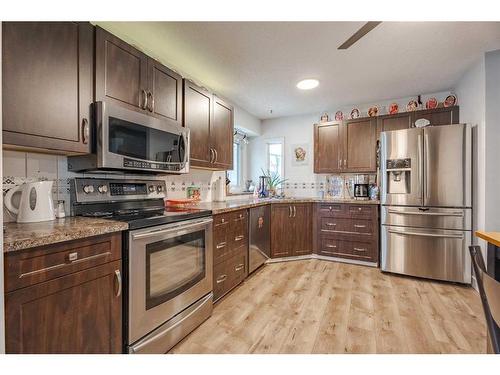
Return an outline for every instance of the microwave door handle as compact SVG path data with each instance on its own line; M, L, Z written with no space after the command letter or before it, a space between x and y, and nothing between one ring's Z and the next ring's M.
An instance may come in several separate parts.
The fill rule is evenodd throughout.
M180 134L179 145L178 151L179 161L181 163L186 163L186 159L185 161L184 159L188 153L186 151L186 143L187 145L186 139L186 135L184 132Z

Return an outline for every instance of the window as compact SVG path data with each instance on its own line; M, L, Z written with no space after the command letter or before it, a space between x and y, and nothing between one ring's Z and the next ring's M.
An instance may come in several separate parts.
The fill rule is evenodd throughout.
M242 181L241 164L241 144L237 143L233 143L233 169L227 171L227 177L230 181L230 191L238 190L241 185Z
M284 177L284 143L283 139L273 139L267 141L267 169L271 174L278 173L282 179Z

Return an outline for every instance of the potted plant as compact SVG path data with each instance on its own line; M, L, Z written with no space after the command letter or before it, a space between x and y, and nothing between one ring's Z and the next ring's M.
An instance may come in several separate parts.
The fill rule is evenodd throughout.
M270 172L269 170L266 172L262 169L261 168L263 176L266 177L268 188L270 198L271 197L276 196L278 187L288 179L282 179L279 173L277 172Z

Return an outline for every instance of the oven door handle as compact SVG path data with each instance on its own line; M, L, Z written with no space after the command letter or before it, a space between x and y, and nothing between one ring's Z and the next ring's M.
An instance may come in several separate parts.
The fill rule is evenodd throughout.
M132 234L132 239L135 240L161 235L173 232L176 232L180 235L187 233L187 230L192 228L206 225L212 222L212 218L185 225L181 224L173 227L162 229L152 230L144 233Z

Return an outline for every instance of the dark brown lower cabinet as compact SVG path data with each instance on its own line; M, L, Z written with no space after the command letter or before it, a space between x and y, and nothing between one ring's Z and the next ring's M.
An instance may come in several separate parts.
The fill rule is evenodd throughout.
M271 257L275 258L304 255L312 253L312 229L311 212L312 214L311 204L307 203L302 203L298 204L272 204L271 209Z
M69 353L122 353L122 322L121 235L117 233L76 242L71 242L29 250L5 256L6 290L12 290L5 295L6 317L6 353L29 353L46 354ZM16 290L16 284L12 282L16 275L29 277L31 284ZM38 282L29 275L36 275L46 281ZM96 249L92 255L88 254L89 249Z
M243 281L246 277L248 273L248 211L245 209L214 216L213 233L213 257L214 261L213 282L214 301L218 300Z
M379 244L378 206L366 204L333 204L319 203L315 205L315 216L313 232L315 237L314 242L315 253L322 256L341 258L372 263L378 263L379 257Z

